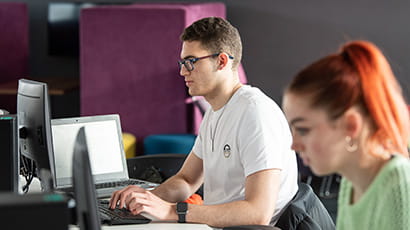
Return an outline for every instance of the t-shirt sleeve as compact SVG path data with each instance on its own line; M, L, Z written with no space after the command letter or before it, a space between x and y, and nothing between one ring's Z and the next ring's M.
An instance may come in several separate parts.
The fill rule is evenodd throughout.
M238 137L239 149L244 170L246 176L261 170L274 168L283 169L287 158L285 154L292 154L293 152L290 147L291 145L291 136L288 124L282 112L278 106L269 103L257 102L253 102L248 105L241 119Z
M202 144L202 136L200 131L196 139L193 147L192 150L196 156L200 158L201 159L203 159L202 150L201 148Z

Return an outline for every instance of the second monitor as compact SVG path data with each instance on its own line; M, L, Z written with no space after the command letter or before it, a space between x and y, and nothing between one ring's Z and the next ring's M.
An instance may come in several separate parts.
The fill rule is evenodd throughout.
M28 185L35 174L40 178L43 191L48 191L53 190L55 182L53 175L55 175L54 168L51 127L50 120L50 110L48 88L46 83L39 82L25 79L21 79L18 84L17 105L17 115L19 134L19 148L22 155L32 160L36 163L36 167L30 163L28 164L22 161L22 166L26 168L28 173Z

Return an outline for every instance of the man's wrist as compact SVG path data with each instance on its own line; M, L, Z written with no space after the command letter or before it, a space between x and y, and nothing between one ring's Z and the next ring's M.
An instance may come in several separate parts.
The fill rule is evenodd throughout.
M178 223L186 223L186 215L188 212L188 203L184 202L178 202L176 206L176 211L178 218Z

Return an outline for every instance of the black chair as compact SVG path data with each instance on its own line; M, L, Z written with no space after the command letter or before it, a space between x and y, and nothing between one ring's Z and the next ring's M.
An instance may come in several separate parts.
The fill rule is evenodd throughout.
M326 176L322 177L322 182L320 186L319 195L319 197L327 199L331 199L336 198L338 197L338 193L341 180L341 176L337 174L333 174Z
M299 183L299 191L290 203L283 212L275 225L281 229L294 230L330 230L335 229L334 223L331 217L326 209L320 200L316 195L310 186L304 183Z
M182 166L188 154L154 154L152 155L147 155L139 156L127 159L128 173L130 178L143 179L151 182L160 183L164 181L170 177L176 174Z
M161 183L172 176L176 174L182 166L188 154L178 154L170 153L168 154L160 154L144 155L126 159L127 161L128 173L130 178L140 179L156 183ZM203 184L196 193L203 197Z
M329 199L334 199L338 197L339 186L341 180L341 176L336 174L332 174L325 176L321 176L321 177L314 175L310 168L303 165L302 161L297 154L298 172L298 180L311 186L316 192L320 198Z
M257 225L251 225L233 226L222 228L225 230L269 230L279 229L286 230L331 230L335 229L334 223L328 212L319 199L308 184L300 183L298 192L285 209L284 209L275 226Z

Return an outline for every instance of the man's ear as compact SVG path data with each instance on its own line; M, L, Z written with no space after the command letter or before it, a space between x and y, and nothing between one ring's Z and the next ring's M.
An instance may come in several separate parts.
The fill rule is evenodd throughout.
M225 68L228 63L229 59L228 55L225 53L220 53L218 56L218 70L221 70Z
M353 138L357 138L360 134L364 125L364 119L362 114L355 108L351 108L347 110L343 116L343 125L346 132L346 135L351 137Z

